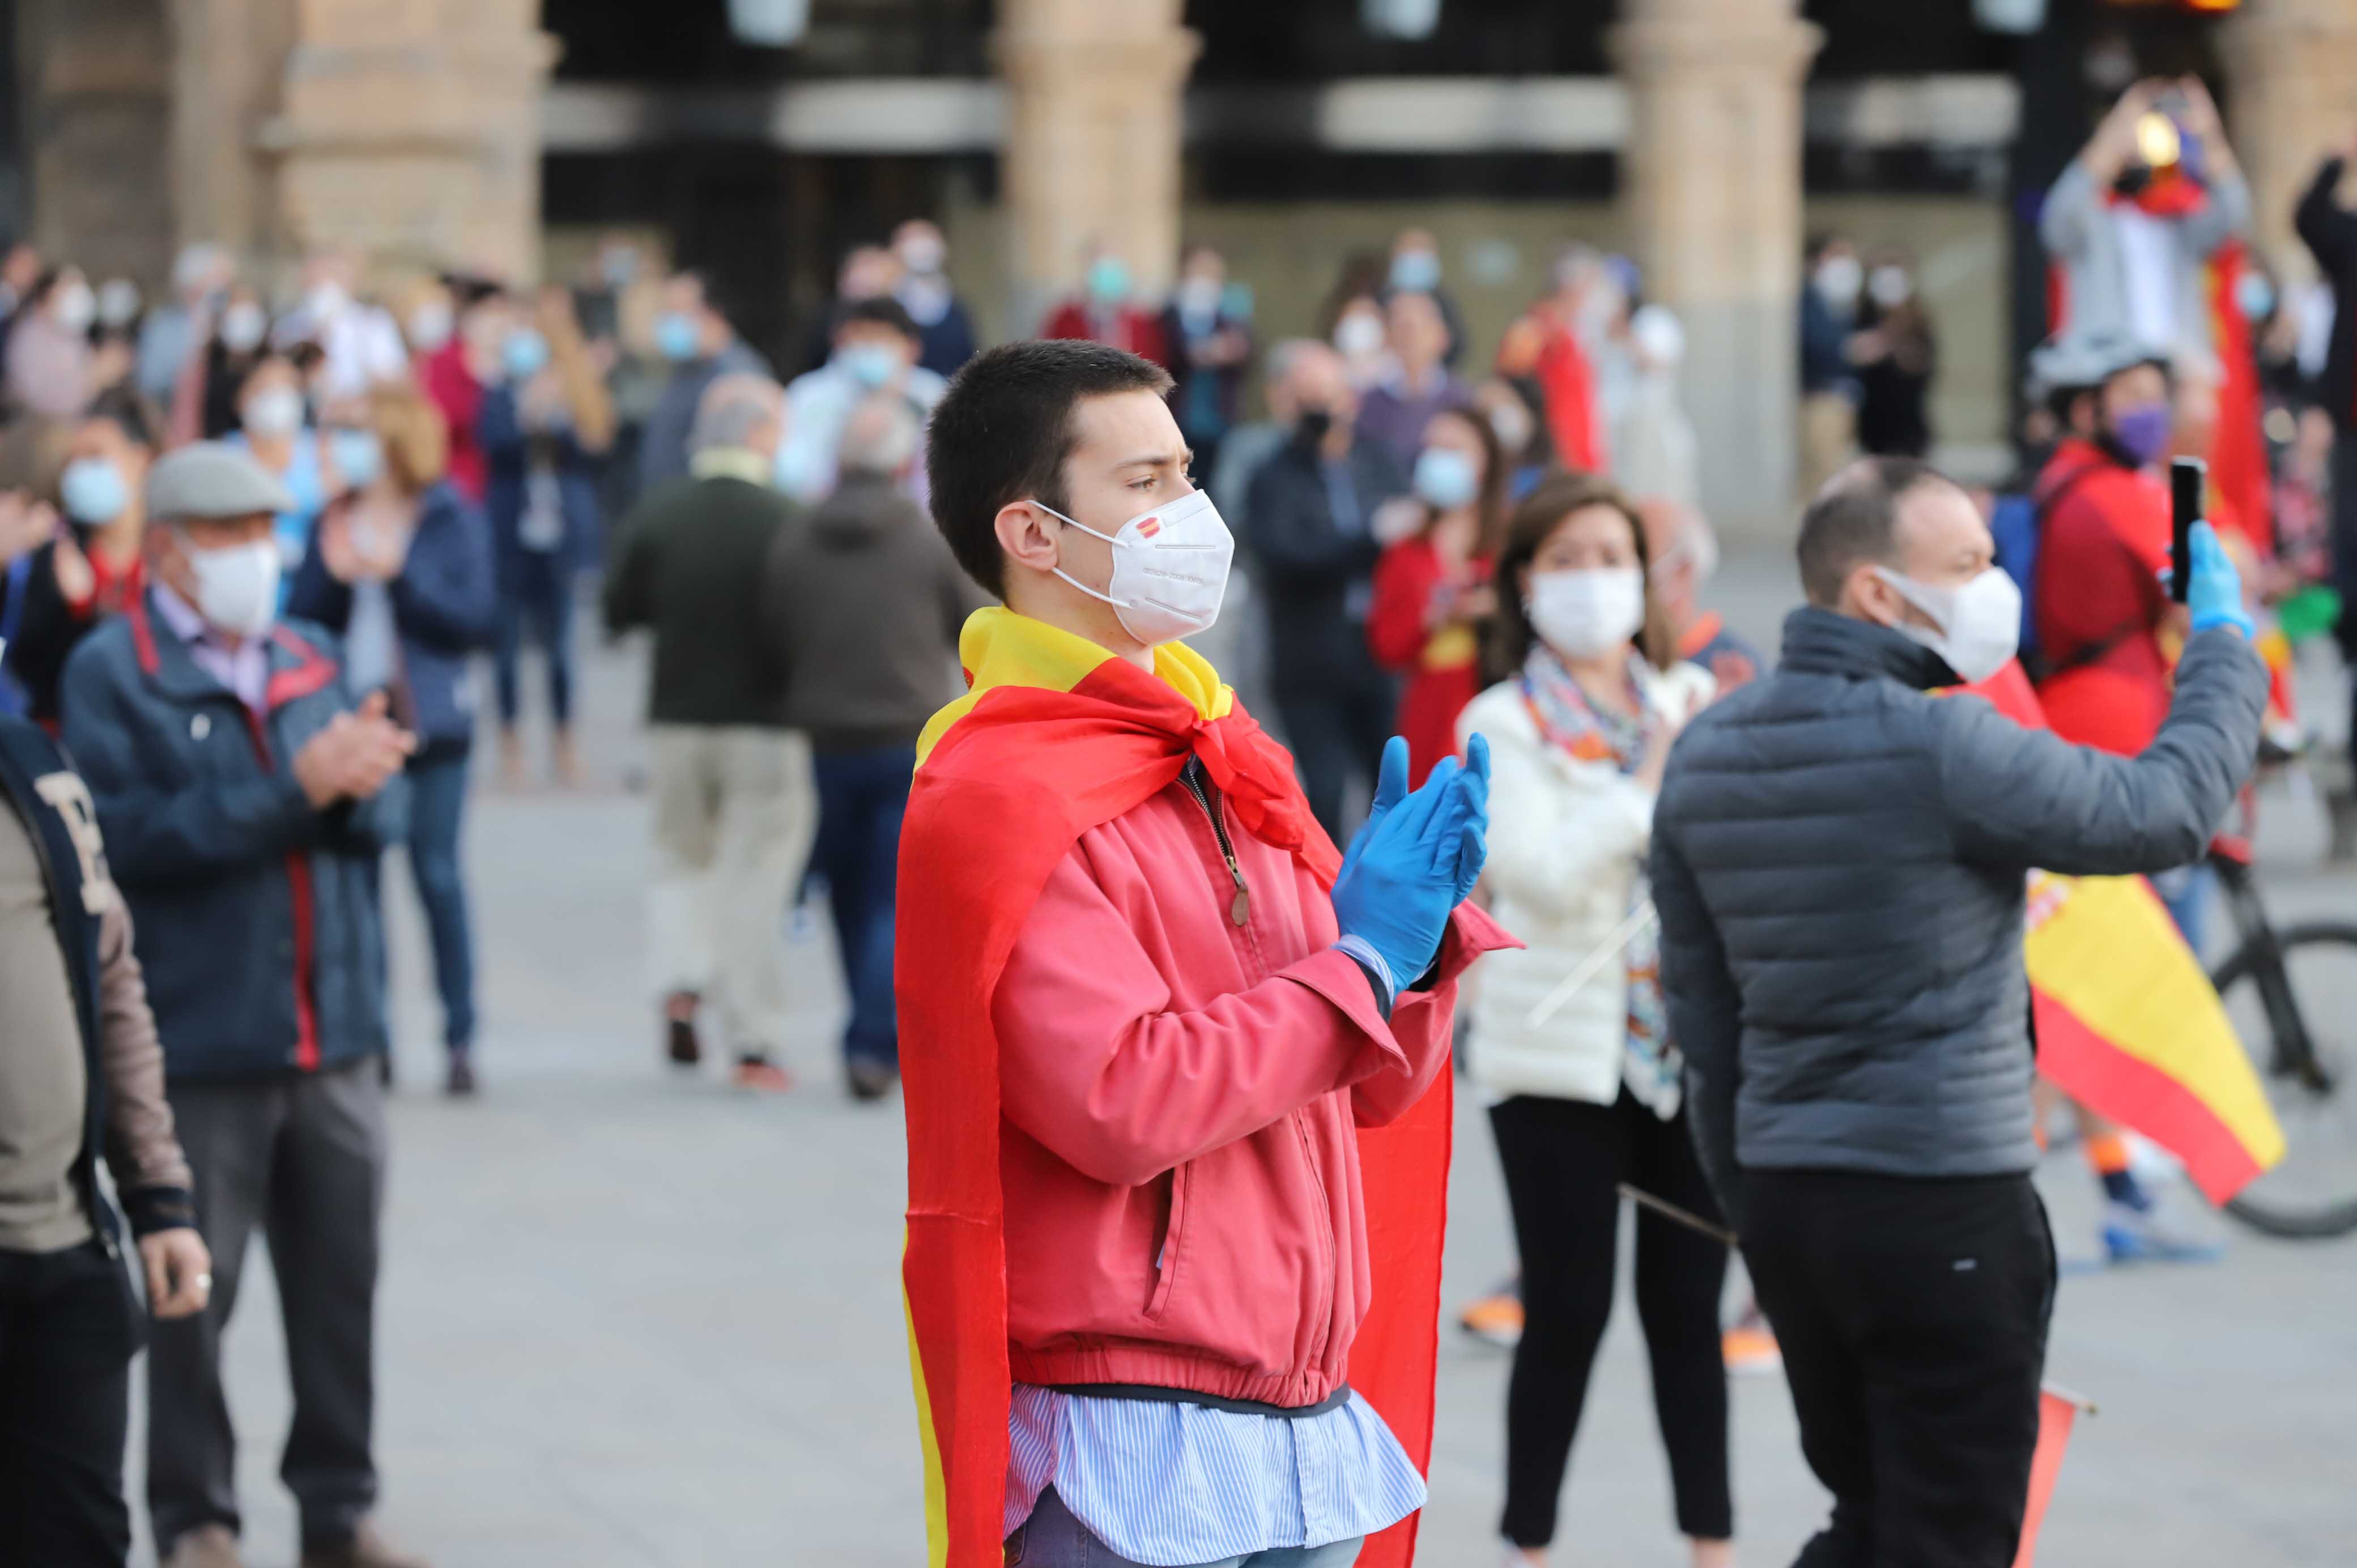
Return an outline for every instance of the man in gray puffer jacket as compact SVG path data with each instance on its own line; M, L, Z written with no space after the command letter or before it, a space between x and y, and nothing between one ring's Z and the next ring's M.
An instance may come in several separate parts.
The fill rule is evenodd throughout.
M1789 618L1779 670L1698 716L1674 751L1655 816L1652 868L1670 1026L1685 1056L1694 1133L1780 1341L1810 1464L1836 1498L1831 1525L1801 1553L1806 1568L1894 1563L1918 1568L2003 1568L2013 1561L2024 1509L2054 1275L2052 1247L2035 1190L2029 993L2023 958L2026 873L2153 873L2197 859L2255 762L2266 686L2233 567L2206 527L2197 528L2190 637L2168 722L2141 757L2114 757L2019 726L1978 697L1932 693L2002 669L2018 635L2019 595L1994 564L1990 534L1963 490L1922 464L1887 458L1857 464L1826 485L1804 517L1798 553L1810 604Z

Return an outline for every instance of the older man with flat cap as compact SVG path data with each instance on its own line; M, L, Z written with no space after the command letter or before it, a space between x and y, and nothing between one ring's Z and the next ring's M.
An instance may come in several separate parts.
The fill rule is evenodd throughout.
M165 1057L167 1094L196 1181L197 1228L213 1254L213 1295L204 1312L159 1326L149 1362L148 1501L166 1568L238 1568L234 1432L220 1373L220 1347L253 1231L265 1231L283 1308L295 1413L280 1472L300 1504L303 1568L418 1568L371 1525L378 1482L371 1452L373 1307L385 1144L379 1059L387 1048L377 858L404 826L403 768L415 739L388 719L381 694L356 707L328 632L278 620L280 568L272 519L289 504L280 483L241 450L200 442L160 458L148 476L147 592L81 643L65 670L64 736L89 783L113 875L129 903Z

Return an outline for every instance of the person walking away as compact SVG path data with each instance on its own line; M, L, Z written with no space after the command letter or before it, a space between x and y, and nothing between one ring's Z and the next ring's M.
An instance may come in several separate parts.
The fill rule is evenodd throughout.
M291 498L250 455L221 444L198 443L161 457L148 475L148 591L76 650L64 676L65 742L88 779L109 863L129 903L166 1060L168 1099L196 1178L196 1222L213 1260L216 1291L203 1313L158 1327L148 1363L148 1500L160 1558L169 1568L234 1568L239 1562L234 1431L221 1379L221 1351L253 1230L264 1230L284 1314L294 1413L281 1470L301 1509L302 1568L416 1568L371 1521L379 1485L372 1451L373 1330L386 1144L381 1064L388 1047L378 887L380 854L404 833L407 791L400 776L416 739L389 717L382 695L356 701L324 628L281 622L273 521Z
M16 413L52 418L70 418L79 413L98 389L111 380L91 347L90 332L96 317L96 295L79 269L67 264L44 273L20 303L10 323L5 347L5 386L7 403Z
M76 424L49 429L66 435L62 468L33 454L55 437L31 423L8 444L27 448L26 458L10 461L41 492L53 491L66 523L7 566L5 596L16 604L13 618L0 609L0 637L5 637L6 665L23 687L26 714L55 735L60 721L59 689L66 660L83 637L105 617L119 612L144 589L145 479L156 454L156 436L147 407L134 394L121 389L102 395Z
M1048 339L1092 340L1129 351L1166 368L1172 355L1158 316L1135 302L1133 274L1126 262L1120 255L1092 248L1083 257L1082 292L1058 304L1042 325L1039 336Z
M1431 295L1401 292L1392 294L1385 306L1388 334L1394 362L1387 375L1361 398L1358 423L1361 435L1383 447L1404 469L1414 464L1422 446L1426 426L1440 410L1470 407L1471 390L1443 365L1448 341L1446 321Z
M736 1056L734 1081L746 1090L777 1093L792 1086L774 1055L784 1042L787 1011L780 923L813 842L815 809L808 739L787 727L785 672L777 668L763 616L765 566L794 509L772 483L785 419L782 391L764 377L727 376L712 383L697 419L691 476L650 494L624 525L604 593L604 620L610 635L646 626L654 633L648 713L653 761L655 882L650 897L651 959L663 1006L667 1055L681 1067L700 1062L699 1007L712 994Z
M1444 411L1431 419L1410 479L1420 516L1416 532L1385 549L1375 568L1366 634L1375 660L1405 680L1395 726L1410 746L1410 785L1420 785L1442 757L1458 754L1457 718L1480 689L1480 635L1498 607L1491 576L1506 521L1505 472L1501 452L1487 420L1470 409Z
M1806 279L1800 296L1798 319L1801 400L1801 494L1813 495L1852 457L1856 446L1858 386L1851 354L1866 274L1854 244L1844 236L1818 236L1809 246Z
M813 864L826 883L851 1012L842 1038L846 1082L854 1099L872 1101L888 1093L899 1069L892 959L899 843L920 730L931 715L960 693L957 639L969 615L988 602L966 579L904 484L920 446L917 420L904 400L881 392L855 406L842 426L840 484L802 525L779 531L766 562L759 617L778 667L789 672L786 711L809 737L820 811Z
M1498 665L1509 674L1477 698L1457 722L1462 736L1487 736L1492 754L1489 886L1493 915L1530 946L1492 959L1472 1004L1479 1043L1470 1075L1486 1098L1515 1220L1525 1316L1507 1398L1507 1491L1501 1526L1512 1563L1541 1564L1555 1534L1558 1499L1595 1354L1611 1313L1621 1182L1709 1219L1717 1216L1684 1113L1677 1046L1665 1023L1656 946L1649 929L1644 867L1655 797L1677 731L1713 694L1707 672L1676 659L1667 620L1647 586L1648 546L1633 506L1598 478L1564 475L1544 482L1515 512L1499 556ZM1652 1212L1637 1217L1636 1289L1681 1530L1699 1568L1732 1563L1727 1394L1717 1320L1726 1249ZM1600 953L1608 960L1593 979L1543 1021L1534 1022L1560 981Z
M1911 268L1901 254L1888 252L1877 258L1867 275L1864 309L1853 355L1859 389L1857 430L1858 444L1867 455L1925 457L1933 440L1928 406L1931 387L1937 371L1937 344L1932 321L1919 295Z
M274 521L274 535L280 552L285 583L309 551L319 513L339 486L329 457L311 423L300 379L290 359L273 353L257 360L239 391L240 430L227 437L228 444L250 453L285 492L289 502Z
M443 1015L447 1093L461 1097L476 1092L474 946L462 856L461 835L476 711L470 658L492 639L496 613L494 565L487 526L447 475L440 413L419 391L387 385L369 394L366 424L331 433L344 448L339 468L350 489L322 518L319 546L300 567L288 599L288 615L325 626L342 639L345 682L355 693L386 693L390 710L419 740L404 768L409 786L409 865L425 920Z
M2357 134L2322 160L2295 214L2296 228L2331 288L2336 306L2318 392L2335 433L2330 460L2331 550L2342 606L2336 630L2348 669L2357 673L2357 200L2344 202L2341 198L2352 159L2357 159ZM2335 845L2343 858L2357 851L2357 768L2352 768L2331 799ZM2357 674L2351 681L2351 754L2357 757Z
M1383 447L1355 431L1358 400L1347 381L1340 359L1322 346L1305 348L1293 366L1290 395L1298 413L1292 439L1254 474L1247 497L1254 534L1248 542L1265 587L1272 686L1310 806L1330 836L1340 835L1346 792L1354 777L1372 785L1396 707L1392 681L1376 663L1367 644L1366 623L1372 599L1372 573L1382 551L1370 523L1377 508L1407 489L1406 477Z
M1701 592L1715 573L1720 557L1716 533L1698 507L1656 499L1641 499L1634 503L1645 530L1651 568L1648 583L1669 625L1678 657L1709 671L1720 697L1748 683L1768 666L1750 641L1727 628L1721 613L1703 608Z
M934 1557L974 1563L998 1547L1028 1568L1156 1563L1343 1568L1366 1536L1421 1507L1425 1488L1401 1444L1351 1383L1353 1343L1370 1304L1371 1245L1357 1132L1406 1114L1444 1070L1456 978L1479 952L1510 940L1463 901L1480 868L1485 753L1408 793L1405 745L1389 748L1375 821L1339 861L1284 762L1207 666L1178 641L1217 618L1230 543L1211 499L1191 487L1163 371L1106 346L1042 340L991 349L963 371L935 417L930 451L936 523L968 575L1010 607L976 615L961 642L975 689L928 725L902 854L912 897L900 929L900 994L911 1163L908 1278L922 1397L945 1422L928 1487L944 1500ZM944 1273L974 1237L1003 1267Z
M1626 400L1613 430L1610 446L1613 479L1625 494L1643 499L1663 499L1690 508L1699 500L1699 443L1683 402L1677 381L1685 344L1683 324L1665 306L1648 305L1634 312L1627 329L1631 370Z
M124 1273L122 1232L127 1216L151 1316L167 1322L203 1310L211 1288L211 1260L195 1228L190 1170L176 1137L160 1050L124 903L111 878L89 790L47 732L19 717L0 717L0 993L9 1014L0 1042L0 1561L48 1568L124 1568L133 1535L122 1477L129 1416L131 1364L145 1334ZM113 1178L121 1213L99 1185L102 1156Z
M969 310L956 294L946 274L947 246L940 227L927 220L911 218L893 231L892 250L900 265L900 275L892 291L915 325L920 338L919 367L946 381L977 350L977 339Z
M583 564L596 557L600 529L597 466L614 437L614 406L581 339L564 290L551 288L536 296L533 321L511 323L499 347L501 380L484 393L479 435L489 464L487 512L497 569L494 660L502 783L511 789L522 787L527 765L521 729L522 651L528 640L538 647L546 666L552 771L561 788L577 788L581 776L573 729L573 591Z
M2207 524L2195 530L2190 635L2168 722L2141 755L2120 757L2015 725L1977 695L1932 693L1996 674L2016 652L2019 601L1971 497L1935 471L1910 459L1869 459L1845 471L1806 510L1797 550L1809 604L1788 618L1779 669L1694 718L1673 751L1655 811L1651 866L1670 1033L1685 1058L1685 1102L1702 1160L1779 1339L1810 1466L1834 1495L1833 1517L1799 1563L1905 1563L1929 1568L2006 1568L2015 1561L2039 1423L2039 1390L2056 1275L2053 1246L2030 1173L2036 1162L2023 886L2028 870L2115 876L2180 865L2201 851L2254 767L2267 683L2233 566Z
M639 486L641 495L688 472L692 429L705 392L719 376L734 374L770 375L770 367L760 355L739 338L725 315L712 303L705 276L684 270L674 273L663 285L654 331L656 350L671 370L647 422L640 449Z
M1254 353L1250 289L1228 282L1226 261L1216 248L1198 242L1182 252L1179 279L1163 316L1162 330L1174 360L1173 407L1195 458L1197 471L1209 475L1216 471L1221 445L1237 419L1241 392Z
M797 378L787 389L787 435L780 456L779 484L793 500L813 504L832 492L836 482L838 445L850 411L868 396L881 394L902 401L920 423L938 403L945 387L942 378L917 363L921 343L916 327L898 301L888 296L858 301L843 307L836 325L833 355L824 366Z

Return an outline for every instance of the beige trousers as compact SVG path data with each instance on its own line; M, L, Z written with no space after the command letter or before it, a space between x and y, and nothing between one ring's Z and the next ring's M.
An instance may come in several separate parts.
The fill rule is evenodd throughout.
M1819 392L1803 397L1800 410L1801 501L1804 507L1824 485L1856 456L1856 410L1849 399L1837 392Z
M656 725L652 730L654 876L649 911L651 975L658 993L693 992L714 1003L734 1049L773 1052L784 1044L788 1008L782 936L787 906L811 848L815 829L816 800L808 741L798 733L752 726Z

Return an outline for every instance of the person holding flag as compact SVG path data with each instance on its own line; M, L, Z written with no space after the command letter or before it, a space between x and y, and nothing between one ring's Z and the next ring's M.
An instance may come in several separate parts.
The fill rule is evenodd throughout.
M1220 608L1232 542L1209 496L1194 489L1161 369L1110 346L1073 340L1008 344L968 362L933 415L928 456L933 516L963 567L1006 607L977 612L961 639L970 691L926 727L902 836L897 970L910 1161L905 1282L935 1568L1147 1563L1336 1568L1360 1559L1361 1539L1396 1525L1365 1563L1407 1562L1429 1440L1448 1112L1446 1068L1457 978L1479 953L1512 941L1466 899L1483 862L1489 760L1481 744L1409 793L1405 744L1390 744L1369 822L1340 855L1310 814L1288 758L1179 639L1208 628Z
M1972 498L1926 464L1888 457L1853 464L1819 492L1802 522L1797 556L1809 603L1788 618L1780 668L1695 717L1672 752L1653 818L1651 868L1670 1032L1685 1056L1685 1102L1701 1157L1779 1340L1810 1466L1835 1496L1832 1520L1797 1559L1806 1568L1899 1562L1922 1568L2008 1568L2024 1523L2056 1269L2052 1242L2035 1187L2025 887L2029 871L2119 875L2185 864L2209 839L2255 765L2266 686L2235 567L2207 523L2192 528L2189 637L2167 719L2139 755L2120 757L2018 725L1977 695L1931 693L1994 676L2014 660L2022 606Z

